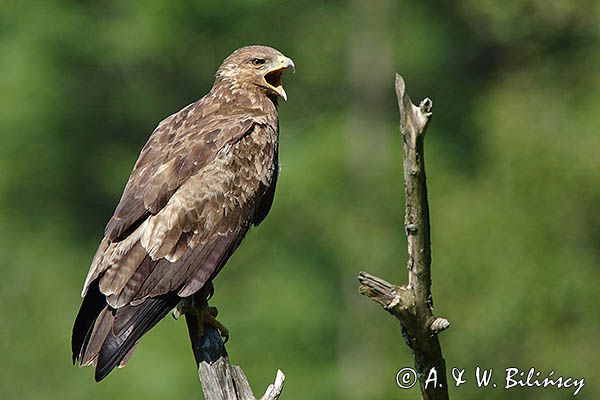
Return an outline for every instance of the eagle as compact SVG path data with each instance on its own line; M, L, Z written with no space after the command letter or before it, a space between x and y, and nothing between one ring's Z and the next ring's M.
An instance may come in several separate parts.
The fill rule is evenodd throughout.
M278 98L288 99L282 84L282 72L295 66L292 60L271 47L254 45L239 48L225 59L216 73L214 84L207 95L160 122L141 151L118 204L104 231L104 236L93 259L82 289L83 300L72 329L72 362L81 366L95 365L95 381L101 381L116 367L126 363L139 340L182 301L207 288L239 245L251 226L257 226L265 219L273 202L278 173L278 141L279 137Z

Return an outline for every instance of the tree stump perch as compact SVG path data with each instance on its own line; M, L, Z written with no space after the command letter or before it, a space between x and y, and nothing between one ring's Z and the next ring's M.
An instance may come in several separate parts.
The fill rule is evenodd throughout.
M192 347L205 400L256 400L245 375L240 366L229 364L228 355L223 340L219 331L211 325L205 323L203 335L199 334L196 313L187 311L185 316ZM285 376L281 370L277 370L275 381L268 388L260 400L276 400L280 397L284 384ZM195 308L208 306L207 298L209 297L205 290L185 300L185 307L189 310Z
M426 97L418 106L414 105L406 92L405 82L400 75L396 74L395 86L400 114L400 131L403 137L403 157L405 200L405 230L408 246L408 284L399 286L364 272L360 272L358 279L360 283L359 292L383 306L385 310L398 319L402 327L402 335L413 353L420 388L423 400L445 400L449 399L445 364L437 334L450 326L446 319L434 317L432 311L430 231L429 215L424 158L424 139L425 131L431 115L432 101ZM426 388L426 381L433 367L437 374L437 385L430 383Z

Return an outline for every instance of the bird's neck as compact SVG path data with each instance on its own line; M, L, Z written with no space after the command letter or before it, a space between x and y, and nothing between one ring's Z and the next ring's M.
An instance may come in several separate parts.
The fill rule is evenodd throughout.
M278 100L276 95L272 94L267 94L261 87L248 83L239 83L226 79L221 79L217 78L209 94L213 98L217 101L225 105L230 104L235 104L236 108L240 108L248 110L255 110L261 112L270 114L277 113Z

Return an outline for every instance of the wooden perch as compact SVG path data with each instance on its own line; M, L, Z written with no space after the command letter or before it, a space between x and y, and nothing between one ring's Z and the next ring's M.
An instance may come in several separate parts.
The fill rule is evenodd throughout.
M256 400L244 373L239 366L230 364L223 340L219 331L211 325L204 323L204 332L201 336L198 331L198 321L194 310L208 306L206 291L201 291L198 295L186 300L184 306L186 320L193 351L205 400ZM281 370L277 370L275 382L269 386L260 400L276 400L280 397L284 384L285 376Z
M423 148L425 131L431 115L432 101L426 97L419 106L415 106L406 92L405 83L400 75L396 74L395 86L400 114L400 130L403 137L403 156L405 199L405 228L408 244L408 285L397 286L364 272L360 272L358 278L360 283L359 292L380 304L401 322L403 336L413 353L423 400L448 400L448 395L445 364L437 334L450 326L446 319L434 317L432 313L430 227ZM437 374L437 382L435 386L430 382L426 389L425 384L433 367Z

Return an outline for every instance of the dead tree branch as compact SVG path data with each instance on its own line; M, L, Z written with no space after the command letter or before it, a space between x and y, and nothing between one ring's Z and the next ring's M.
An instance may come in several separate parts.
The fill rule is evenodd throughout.
M431 115L432 101L426 97L419 106L415 106L406 92L405 83L402 77L397 73L395 86L400 114L400 130L403 137L403 156L405 199L405 228L408 244L408 284L400 286L394 285L362 271L358 277L360 283L359 292L380 304L401 322L403 336L413 353L423 400L448 400L448 395L445 364L437 334L450 326L446 319L434 317L432 312L430 230L424 157L424 134ZM434 367L438 380L434 386L431 381L426 389L426 381Z
M197 310L208 306L206 293L202 291L198 295L185 300L184 307L186 321L194 355L198 368L198 372L205 400L256 400L245 375L240 366L229 364L228 355L223 340L218 330L210 324L204 324L204 334L199 334L198 329L198 322L196 314L193 310ZM275 382L269 386L260 400L276 400L280 397L284 384L285 376L281 370L277 370Z

